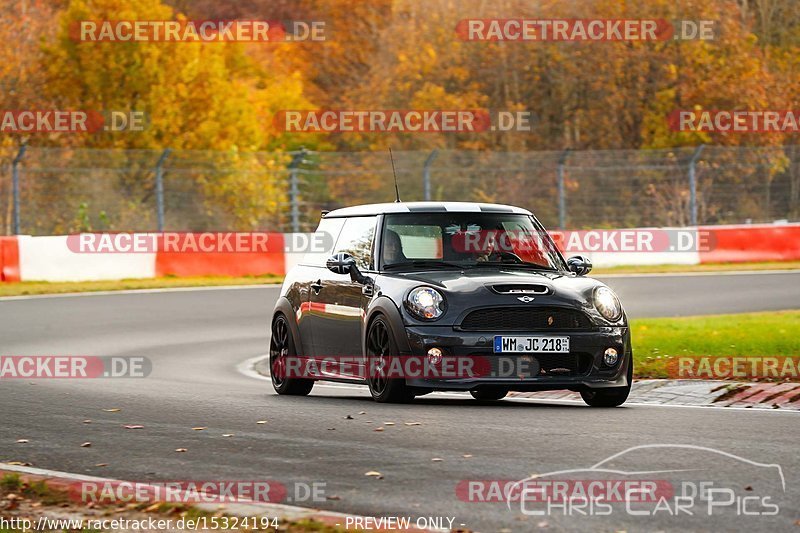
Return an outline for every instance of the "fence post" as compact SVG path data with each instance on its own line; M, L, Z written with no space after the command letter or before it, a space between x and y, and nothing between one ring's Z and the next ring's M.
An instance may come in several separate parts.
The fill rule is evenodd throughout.
M423 183L424 197L423 197L425 201L430 201L431 197L430 169L431 165L438 155L438 149L434 149L427 158L424 164L423 173Z
M299 194L299 183L298 176L300 164L305 163L304 157L309 152L303 147L299 151L293 154L291 163L289 164L290 176L290 188L289 192L290 196L291 216L291 225L293 233L300 233Z
M157 226L158 232L164 232L164 198L163 175L163 165L167 158L171 152L171 148L167 148L162 153L156 165L156 193L157 215Z
M690 226L696 226L698 222L697 219L697 191L696 168L696 163L706 145L702 144L697 147L690 160L689 165L689 177L690 199Z
M562 153L559 159L557 168L558 184L558 205L559 225L559 229L563 230L566 229L566 198L564 178L564 173L565 163L571 149L565 149Z
M23 158L27 149L27 145L23 143L12 163L12 180L13 214L13 234L18 236L21 232L20 213L20 201L19 178L19 164Z

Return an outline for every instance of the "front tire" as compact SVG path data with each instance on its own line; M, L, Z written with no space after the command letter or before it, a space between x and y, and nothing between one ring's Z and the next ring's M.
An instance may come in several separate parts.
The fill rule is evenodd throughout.
M287 319L283 314L277 314L273 321L271 330L270 351L270 375L274 390L280 395L306 396L310 393L314 385L314 380L310 379L295 378L287 377L287 359L297 357L295 345Z
M406 385L405 378L391 378L388 367L392 357L398 356L399 351L394 337L388 324L383 317L379 316L371 323L367 333L366 342L367 368L367 381L370 392L374 400L380 403L407 403L414 399L414 392Z
M633 379L633 362L631 356L628 362L627 380L628 386L593 390L584 390L580 393L582 398L586 404L592 407L602 407L607 408L621 406L627 399L631 389Z

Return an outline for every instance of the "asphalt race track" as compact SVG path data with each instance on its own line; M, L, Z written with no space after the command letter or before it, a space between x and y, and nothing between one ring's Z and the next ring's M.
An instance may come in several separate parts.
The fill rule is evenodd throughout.
M139 481L188 479L203 480L276 480L284 484L326 482L325 494L336 498L310 505L365 516L455 516L454 526L483 531L528 530L547 525L552 530L795 530L800 511L800 460L797 453L800 419L796 413L737 409L662 407L634 405L602 411L575 404L509 400L485 406L459 395L429 395L403 406L374 404L365 388L318 384L309 398L276 397L268 381L243 374L237 366L268 351L268 322L278 287L259 287L0 300L0 343L2 355L84 355L147 356L153 363L153 373L145 379L52 380L6 380L0 383L0 460L28 462L39 468ZM776 481L774 468L757 467L697 450L646 450L615 465L626 471L672 470L678 464L716 482L735 472L754 495L770 494L781 509L777 516L737 516L734 505L708 516L695 509L695 515L642 517L619 512L604 517L571 515L523 516L516 504L464 502L456 495L456 486L463 480L519 480L532 474L588 467L628 448L648 444L678 444L714 448L754 462L780 465L786 481L784 492ZM800 273L614 277L606 280L619 294L631 317L668 316L797 308L800 297ZM689 474L670 472L650 475L679 483ZM123 429L125 423L145 426L137 430ZM380 471L382 479L365 476L368 471Z

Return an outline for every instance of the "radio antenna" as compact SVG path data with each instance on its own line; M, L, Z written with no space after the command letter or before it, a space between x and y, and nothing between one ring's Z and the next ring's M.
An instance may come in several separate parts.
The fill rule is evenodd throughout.
M393 157L392 150L393 149L389 148L389 151L392 168L393 172L394 182L396 194L396 198L395 202L400 203L401 201L397 182L397 178Z

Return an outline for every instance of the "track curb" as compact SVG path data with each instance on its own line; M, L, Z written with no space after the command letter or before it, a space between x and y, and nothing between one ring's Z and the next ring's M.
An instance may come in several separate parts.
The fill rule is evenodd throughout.
M676 379L644 379L634 381L628 401L632 403L671 406L726 407L748 408L758 410L771 410L800 411L800 382L751 382L718 380ZM580 394L568 391L548 391L528 393L511 393L510 397L539 399L544 400L570 400L581 401Z

